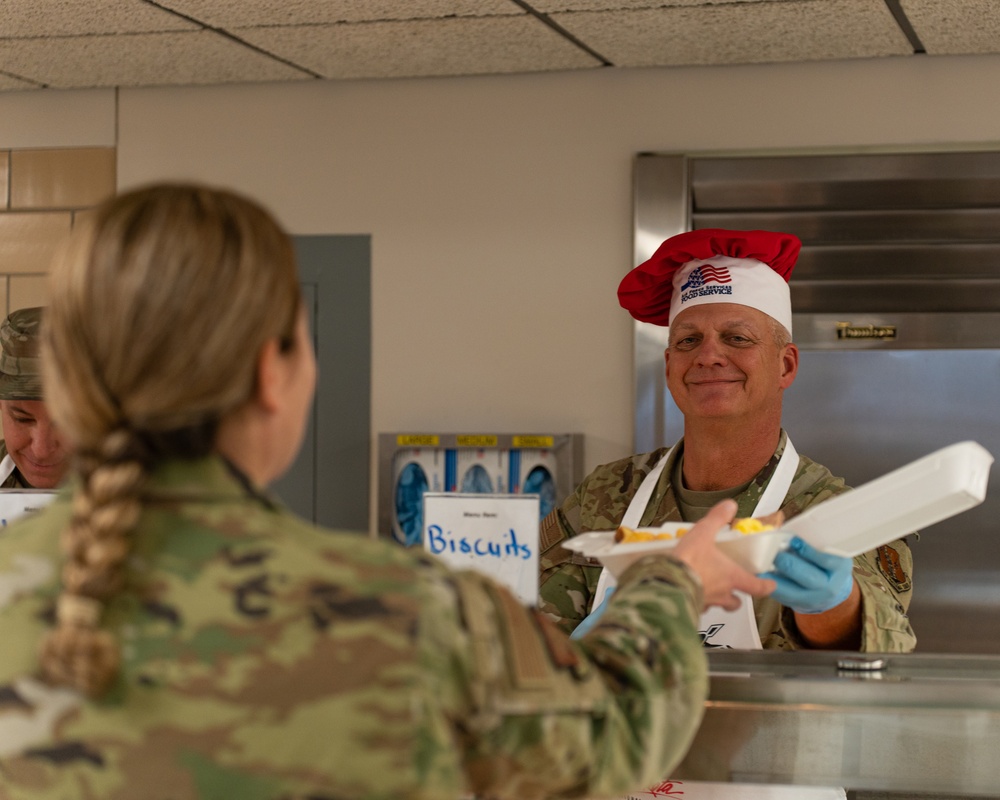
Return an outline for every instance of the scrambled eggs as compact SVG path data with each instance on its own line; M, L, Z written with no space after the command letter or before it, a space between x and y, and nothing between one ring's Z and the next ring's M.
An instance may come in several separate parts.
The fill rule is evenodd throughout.
M616 543L631 543L664 540L672 540L682 536L690 529L682 527L674 532L664 531L660 532L638 531L621 525L617 530L615 536ZM773 525L766 524L755 518L737 518L730 526L732 530L744 535L748 535L774 529Z
M766 524L755 518L740 518L733 521L731 529L745 535L750 534L758 533L763 531L772 530L775 526Z
M661 540L671 540L684 535L688 529L684 528L679 529L675 532L660 532L638 531L621 525L616 531L615 540L618 543L628 543L643 542Z

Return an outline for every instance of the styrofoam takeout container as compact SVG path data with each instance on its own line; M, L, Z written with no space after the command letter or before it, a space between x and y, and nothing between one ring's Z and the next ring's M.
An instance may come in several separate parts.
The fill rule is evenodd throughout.
M717 535L716 541L720 548L747 570L756 573L770 571L775 557L796 534L818 549L834 554L852 557L943 520L981 503L985 498L993 456L979 444L969 441L950 445L865 484L814 506L783 524L779 530L743 534L724 527ZM580 534L562 543L565 548L599 560L616 578L637 559L650 553L667 552L676 546L679 539L621 544L615 544L613 530ZM676 533L678 529L690 528L694 523L667 523L659 528L639 528L640 531Z
M681 539L658 540L630 543L615 543L615 531L600 531L580 534L562 543L565 548L599 560L616 578L633 563L647 554L670 552ZM746 534L724 528L717 534L716 542L720 549L747 570L756 573L770 570L775 556L789 544L792 534L777 530ZM655 528L637 528L643 532L676 534L678 530L691 528L694 523L667 523Z
M977 442L967 441L947 446L845 493L811 507L782 525L782 530L795 534L819 549L832 553L852 557L943 520L982 503L986 495L989 473L994 457Z

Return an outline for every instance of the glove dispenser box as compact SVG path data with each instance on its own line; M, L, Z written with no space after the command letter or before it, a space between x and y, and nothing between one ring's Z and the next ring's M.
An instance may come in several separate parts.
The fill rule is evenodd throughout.
M465 434L382 433L378 437L379 461L378 476L378 535L391 538L405 546L419 545L423 527L422 502L425 492L451 492L493 494L538 494L540 499L540 513L543 518L573 491L582 478L583 434Z
M432 448L405 448L398 451L392 465L392 484L393 488L392 505L392 536L405 545L409 545L420 541L422 526L422 498L425 492L444 492L446 477L445 452Z

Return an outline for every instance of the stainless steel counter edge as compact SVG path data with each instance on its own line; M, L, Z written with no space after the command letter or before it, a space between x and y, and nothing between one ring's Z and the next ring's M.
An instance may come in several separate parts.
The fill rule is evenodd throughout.
M997 797L1000 787L1000 658L989 656L873 654L814 652L714 651L710 653L711 687L703 723L685 760L674 774L678 779L795 785L819 785L935 796Z

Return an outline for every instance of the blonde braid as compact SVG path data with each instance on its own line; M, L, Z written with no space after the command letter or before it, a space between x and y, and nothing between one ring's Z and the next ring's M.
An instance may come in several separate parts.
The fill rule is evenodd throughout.
M140 461L127 455L132 448L129 432L118 430L108 435L99 453L83 453L78 457L80 480L73 499L73 516L61 539L65 560L62 575L63 590L57 602L56 626L43 640L40 657L43 677L51 683L73 687L91 696L101 695L116 677L120 666L119 646L114 636L100 627L105 602L120 590L125 580L124 565L131 549L131 534L138 523L141 512L140 492L146 479L146 470Z

